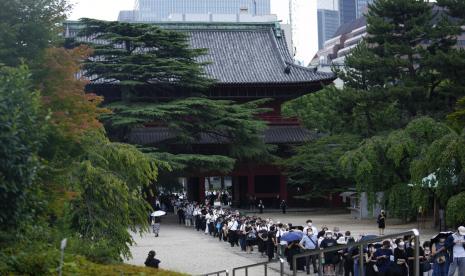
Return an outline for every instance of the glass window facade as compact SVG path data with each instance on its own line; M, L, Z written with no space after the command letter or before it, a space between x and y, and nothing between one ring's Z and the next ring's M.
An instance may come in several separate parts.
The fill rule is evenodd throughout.
M318 23L318 46L321 50L324 46L324 42L332 38L335 33L340 25L340 21L339 12L334 10L318 9L318 19L317 17Z
M363 16L367 9L369 4L373 3L373 0L357 0L357 18Z
M136 0L135 5L135 13L137 21L162 21L168 19L170 14L182 14L186 13L195 14L206 14L210 13L217 14L236 14L246 10L248 14L257 15L268 15L271 13L270 8L270 0Z
M339 8L340 14L341 24L344 24L352 21L356 19L357 13L357 0L339 0Z

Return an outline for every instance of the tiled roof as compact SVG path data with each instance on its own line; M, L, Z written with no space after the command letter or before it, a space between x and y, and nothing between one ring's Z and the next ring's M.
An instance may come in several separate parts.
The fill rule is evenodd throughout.
M223 30L219 29L207 29L191 30L187 31L190 37L190 43L193 48L208 48L208 54L201 57L200 62L212 62L205 66L206 74L215 79L221 84L269 83L304 83L324 81L333 81L334 75L330 73L316 72L310 68L295 65L289 52L284 35L277 36L272 27L268 28L261 28L244 30L240 29L236 30L227 29Z
M319 137L318 133L310 131L300 126L271 126L264 131L263 136L266 144L287 144L300 143L313 140ZM174 139L176 136L174 132L166 127L148 127L146 128L138 128L131 131L129 138L129 142L134 144L145 145L155 145L167 140ZM201 139L195 143L198 144L228 144L227 138L208 134L201 134Z

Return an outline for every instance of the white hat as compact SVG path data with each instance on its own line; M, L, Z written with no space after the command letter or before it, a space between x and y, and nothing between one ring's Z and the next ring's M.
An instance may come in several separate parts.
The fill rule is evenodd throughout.
M458 226L458 230L459 234L465 236L465 227L464 226L460 226L459 228Z
M339 239L338 237L337 244L344 245L342 244L347 244L347 243L344 237L340 237Z

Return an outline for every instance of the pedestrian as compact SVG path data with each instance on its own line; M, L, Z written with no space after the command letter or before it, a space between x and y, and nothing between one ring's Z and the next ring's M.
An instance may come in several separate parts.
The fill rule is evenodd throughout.
M379 230L379 235L384 235L384 231L386 226L386 215L384 210L381 210L381 213L378 215L377 222Z
M303 232L306 233L309 228L313 230L312 231L313 235L317 235L318 231L316 226L314 225L313 224L312 220L310 219L309 218L306 222L307 224L304 228Z
M266 233L262 234L262 237L264 241L265 245L265 250L266 254L268 257L268 261L270 262L273 260L274 256L275 246L274 248L273 238L272 238L274 234L273 232L268 232L270 233Z
M333 252L328 252L324 254L324 258L323 273L325 274L329 274L331 275L335 273L335 267L338 263L339 261L339 257L337 253L338 252L331 251ZM337 245L337 241L334 239L332 231L326 231L324 238L321 242L320 245L321 248L328 248Z
M159 235L161 223L161 217L157 216L155 216L154 218L153 216L152 223L152 229L155 236L156 237L160 236Z
M402 239L397 243L397 247L394 250L394 262L390 267L388 270L388 274L394 276L398 276L396 275L403 276L408 276L409 274L409 269L407 263L408 256L405 247L405 243ZM413 266L412 269L413 271Z
M286 226L281 223L278 223L278 229L277 229L275 237L276 237L275 241L276 241L277 252L278 256L279 256L283 258L284 257L285 249L287 246L288 245L286 241L282 240L281 238L287 231Z
M155 251L151 250L150 252L149 250L148 256L145 262L145 266L154 268L158 269L159 267L160 260L159 260L155 258L156 254Z
M299 244L304 251L309 252L316 250L318 247L318 242L316 236L313 232L313 230L311 227L307 229L307 233L302 238ZM317 255L313 255L311 256L307 256L306 259L306 273L310 275L310 263L312 263L314 274L318 273L318 270L316 264Z
M349 276L354 275L354 262L352 256L351 257L350 247L349 247L345 249L344 250L342 254L344 262L344 276ZM346 241L346 243L350 245L350 244L355 243L355 239L350 236L350 231L348 236L349 236ZM348 230L346 233L346 238L347 236L347 234Z
M450 276L454 276L457 269L459 276L465 275L465 226L459 226L457 232L449 236L446 240L445 246L449 250L450 258L450 262L448 274Z
M263 214L264 206L262 200L260 200L258 206L260 215L261 214Z
M446 237L442 237L434 243L433 242L431 251L432 250L431 254L433 259L433 276L446 276L448 275L449 267L449 255L445 246Z
M280 208L282 209L282 213L285 214L286 214L286 211L287 205L285 200L282 200L280 204Z
M290 269L293 270L293 257L296 255L301 253L301 248L299 244L300 240L295 240L297 241L291 241L287 247L287 260L290 266ZM305 271L305 260L302 258L298 258L296 261L297 266L296 269L297 270Z
M381 276L385 276L387 273L392 263L391 260L391 256L393 256L393 253L391 247L391 243L389 240L385 240L382 244L383 244L382 248L378 249L376 252L374 256L376 257L377 263L376 263L378 270L378 275Z

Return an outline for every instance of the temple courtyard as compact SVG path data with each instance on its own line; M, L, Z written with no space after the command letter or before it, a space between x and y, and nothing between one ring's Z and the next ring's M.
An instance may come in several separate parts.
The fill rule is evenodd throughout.
M227 269L232 276L232 268L268 261L260 256L256 249L252 255L242 252L239 247L230 248L229 243L221 242L217 239L191 229L177 223L177 217L171 214L163 218L159 238L147 233L143 235L133 234L136 244L131 247L133 258L126 263L143 266L147 253L151 250L156 250L157 258L161 260L160 268L186 273L192 275L198 275ZM355 238L362 234L378 234L376 220L360 220L352 218L349 214L336 210L315 210L295 212L291 211L286 214L275 212L267 212L258 215L263 218L271 218L275 221L297 225L304 225L307 219L312 219L314 225L320 229L325 225L332 229L336 226L340 227L341 232L350 231ZM396 220L387 220L386 234L400 232L418 227L418 223L403 224ZM420 229L422 242L433 236L435 232L427 221ZM267 275L279 275L279 263L277 262L269 265ZM249 269L249 275L265 275L263 266ZM284 264L286 274L291 275L288 264ZM243 270L235 275L246 275Z

